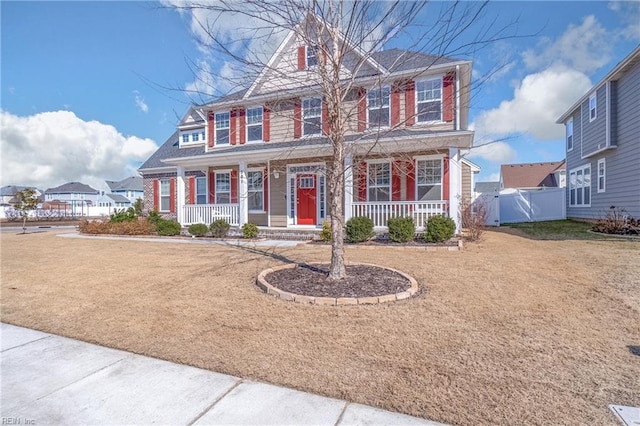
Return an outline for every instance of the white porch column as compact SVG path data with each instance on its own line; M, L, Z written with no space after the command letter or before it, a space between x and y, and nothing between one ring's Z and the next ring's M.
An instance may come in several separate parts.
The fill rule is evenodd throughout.
M247 168L245 162L239 162L239 174L238 191L239 213L239 226L241 226L248 222L248 187Z
M350 219L352 215L353 193L353 162L351 154L346 154L344 161L344 209L345 223Z
M183 225L184 215L185 193L185 171L183 167L177 166L176 191L177 191L176 198L176 218L179 223Z
M460 204L462 179L461 172L462 171L460 154L459 153L459 149L455 148L449 148L449 208L450 216L454 221L456 225L456 232L461 232L460 215Z

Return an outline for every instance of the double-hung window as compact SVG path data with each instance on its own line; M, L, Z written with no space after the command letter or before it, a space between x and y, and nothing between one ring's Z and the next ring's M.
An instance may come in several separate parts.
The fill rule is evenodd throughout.
M195 182L195 186L196 204L207 204L207 181L206 177L196 177Z
M264 206L263 202L264 198L263 191L264 191L263 170L251 170L247 172L248 184L248 203L249 211L264 211Z
M215 192L216 204L231 204L231 183L230 172L215 172Z
M390 86L385 86L383 87L369 90L367 94L368 112L368 120L369 128L388 127L390 122Z
M606 163L604 158L598 160L598 178L597 189L598 193L603 192L605 192L606 186Z
M184 144L189 143L189 135L188 133L184 133L183 135L182 133L182 143Z
M438 79L426 80L416 82L416 110L417 122L425 122L442 121L442 78Z
M262 141L263 137L263 107L256 107L254 108L248 108L246 111L246 115L247 141L249 142Z
M590 165L585 165L583 167L571 170L569 179L570 189L570 206L590 206L591 175L590 169Z
M571 119L567 122L566 127L566 136L567 150L569 151L573 149L573 119Z
M223 112L221 113L215 113L215 131L216 135L215 144L218 145L228 145L230 141L230 112Z
M160 211L170 211L170 179L161 179L160 182Z
M322 102L321 98L310 98L308 99L304 99L302 103L303 123L303 135L307 136L312 135L320 135L322 126Z
M307 68L318 65L318 61L316 55L317 46L306 46L306 66Z
M198 142L199 140L199 133L195 132L197 133L192 133L192 137L191 138L192 142Z
M384 162L382 163L368 163L368 201L390 201L391 187L390 162Z
M417 199L421 201L432 200L442 200L442 158L436 159L418 160L416 164L416 171Z
M594 93L589 97L589 120L590 122L596 119L597 117L597 95L598 94Z

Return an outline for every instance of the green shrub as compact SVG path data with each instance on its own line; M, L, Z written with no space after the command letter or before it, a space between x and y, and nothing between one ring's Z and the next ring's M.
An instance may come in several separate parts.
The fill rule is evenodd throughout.
M215 221L210 225L211 234L212 232L213 237L218 238L225 238L230 230L230 224L223 219L219 219Z
M348 220L346 224L346 239L348 243L356 243L363 242L371 238L375 235L373 228L374 225L372 220L367 217L362 216L358 217L353 217Z
M196 223L198 224L193 224L188 227L188 231L192 236L201 237L205 236L208 233L209 229L206 224L202 223Z
M249 239L254 238L258 235L259 231L258 227L255 224L251 223L246 223L241 227L242 233L244 238Z
M161 218L160 220L156 222L155 227L156 225L156 231L158 235L165 236L173 236L181 234L182 227L177 221L164 219Z
M148 217L149 222L155 225L160 221L164 219L162 217L157 210L154 210L149 212Z
M320 238L323 242L331 242L332 240L332 231L330 223L328 220L324 220L322 224L322 229L319 234Z
M446 241L453 237L455 230L455 223L453 219L442 215L437 215L428 219L424 240L431 243L437 243Z
M399 243L405 243L414 239L415 235L415 225L414 221L412 217L398 217L394 218L390 218L387 223L388 228L389 232L389 238L393 241Z
M117 210L112 214L110 216L110 223L117 223L133 221L137 220L138 216L133 208L129 207L128 209Z

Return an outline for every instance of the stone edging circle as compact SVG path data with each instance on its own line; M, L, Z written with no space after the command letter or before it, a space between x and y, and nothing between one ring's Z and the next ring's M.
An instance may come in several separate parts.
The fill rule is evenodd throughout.
M357 265L368 266L385 269L399 274L410 281L410 288L402 292L378 296L368 297L345 297L339 298L299 295L281 290L268 283L265 276L273 272L285 269L292 269L298 266L298 263L288 264L266 269L260 272L256 281L257 286L266 293L280 299L304 304L337 306L338 305L352 305L377 304L407 299L416 294L418 290L418 285L416 280L408 274L389 267L384 267L377 265L362 263L354 263L346 262L345 265ZM308 265L322 265L327 263L313 262Z

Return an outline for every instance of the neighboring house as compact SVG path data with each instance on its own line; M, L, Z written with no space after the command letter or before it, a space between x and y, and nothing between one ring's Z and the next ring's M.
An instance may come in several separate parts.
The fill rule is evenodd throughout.
M54 188L50 188L45 191L45 202L61 201L71 205L74 214L83 213L86 207L96 206L101 194L100 191L82 183L76 182L69 182Z
M604 216L611 206L622 208L633 217L640 218L640 45L632 53L625 58L560 117L556 122L566 126L566 158L569 181L566 199L567 207L567 216L573 218L596 219Z
M119 181L105 181L109 187L112 194L119 195L126 198L132 205L138 198L143 199L144 195L143 188L143 181L142 177L136 176L131 176ZM117 201L121 204L122 200Z
M500 181L487 181L483 182L476 182L474 190L474 199L483 194L497 194L500 190Z
M564 188L566 185L566 177L565 160L557 162L529 163L515 164L505 164L501 165L500 178L500 190L508 189L527 190L538 190L548 188Z
M145 210L158 209L164 216L176 218L183 225L223 218L235 226L249 222L269 227L320 226L327 216L327 184L325 174L327 162L331 160L332 147L328 137L328 112L313 83L318 60L312 46L305 46L292 31L284 40L265 69L250 87L203 105L191 107L181 121L177 130L139 169L143 177ZM447 214L458 222L460 198L472 196L473 176L480 168L461 158L460 151L472 148L473 132L468 129L469 91L472 65L470 61L394 49L375 52L370 59L362 60L358 49L352 47L342 72L346 80L352 78L356 85L345 101L345 108L353 112L347 116L345 192L345 217L370 216L377 227L384 226L389 215L413 215L421 227L431 214Z
M118 194L104 194L98 199L97 204L98 207L124 208L128 208L132 206L133 203L127 198L125 196Z
M0 206L8 206L16 204L18 201L16 197L15 197L17 193L26 189L31 188L35 191L35 195L42 198L42 192L36 188L30 187L24 186L8 185L0 188Z

